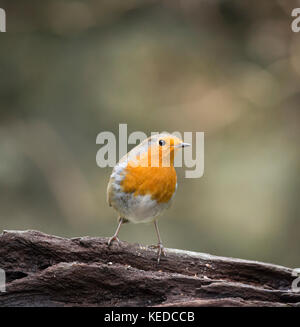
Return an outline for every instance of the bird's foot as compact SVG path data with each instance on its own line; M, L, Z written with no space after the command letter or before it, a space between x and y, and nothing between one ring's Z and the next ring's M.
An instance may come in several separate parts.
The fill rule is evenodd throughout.
M117 236L115 236L115 235L111 237L108 242L108 246L110 246L115 240L118 244L120 241Z
M153 249L157 249L157 263L159 264L161 256L164 255L162 256L166 256L164 248L162 244L160 243L156 244L158 245L152 245L148 246L148 248Z

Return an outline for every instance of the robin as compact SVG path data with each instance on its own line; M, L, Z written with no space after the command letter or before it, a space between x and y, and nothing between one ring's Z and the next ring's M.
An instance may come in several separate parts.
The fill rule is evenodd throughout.
M121 225L128 222L137 223L141 223L154 222L158 240L158 245L153 247L158 248L157 255L158 264L162 254L165 255L158 227L157 219L160 214L170 206L175 194L177 187L177 177L174 165L174 158L176 153L179 149L191 145L184 142L174 135L163 133L149 137L134 148L117 163L111 174L107 189L107 199L109 206L111 206L119 213L119 222L115 234L109 239L108 243L109 247L113 241L119 242L118 235Z

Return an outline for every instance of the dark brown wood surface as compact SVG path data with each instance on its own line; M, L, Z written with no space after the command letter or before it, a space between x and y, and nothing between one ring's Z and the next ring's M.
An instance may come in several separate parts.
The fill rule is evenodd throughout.
M159 266L156 260L156 251L139 245L123 242L107 247L107 238L85 237L70 239L48 235L35 231L7 231L0 235L0 268L6 270L6 293L0 293L0 306L300 306L300 293L292 292L291 287L294 277L290 268L259 262L214 256L207 254L171 249L166 249L166 257L162 257Z

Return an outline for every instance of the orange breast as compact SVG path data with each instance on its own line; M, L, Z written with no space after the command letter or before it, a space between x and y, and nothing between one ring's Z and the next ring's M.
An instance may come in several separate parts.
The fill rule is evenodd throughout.
M166 167L151 167L131 166L129 163L125 171L125 177L121 183L122 190L125 192L134 193L134 195L146 195L148 194L159 203L164 202L168 202L171 198L175 191L177 178L176 173L174 166Z

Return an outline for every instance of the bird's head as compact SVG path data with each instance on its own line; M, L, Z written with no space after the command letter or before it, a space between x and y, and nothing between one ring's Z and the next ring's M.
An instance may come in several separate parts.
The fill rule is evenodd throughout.
M137 165L141 165L145 167L168 167L173 166L174 162L174 158L178 150L184 147L190 146L190 144L184 142L179 138L171 134L164 133L160 134L157 134L150 137L143 141L143 142L133 149L132 155L133 155Z

